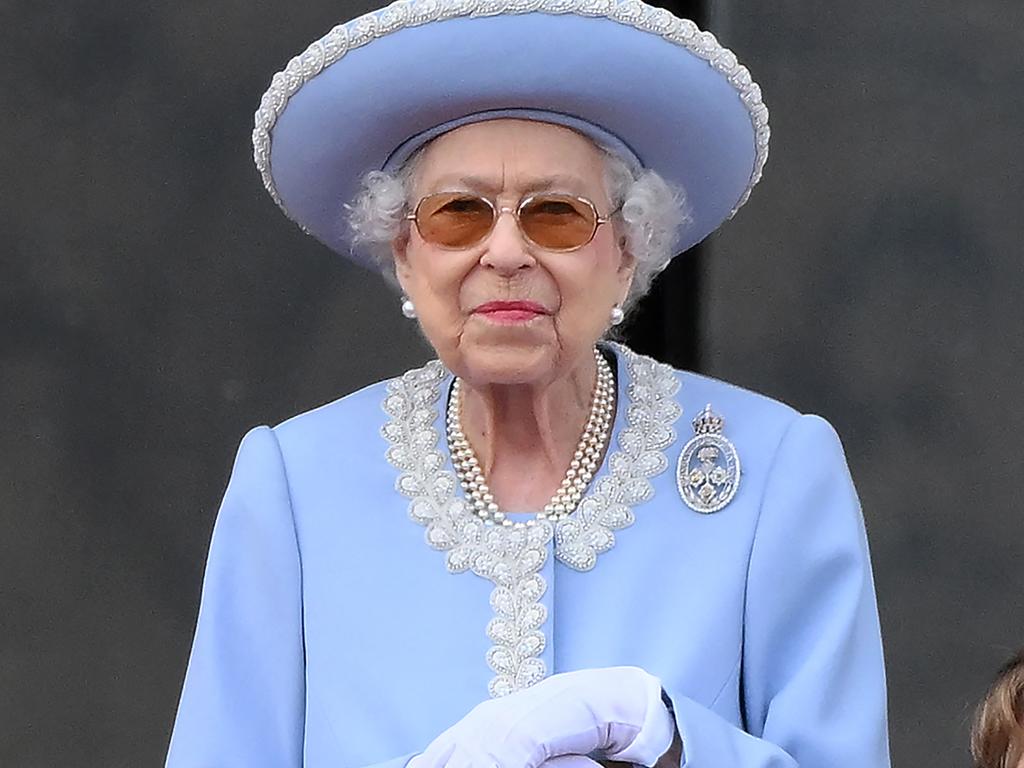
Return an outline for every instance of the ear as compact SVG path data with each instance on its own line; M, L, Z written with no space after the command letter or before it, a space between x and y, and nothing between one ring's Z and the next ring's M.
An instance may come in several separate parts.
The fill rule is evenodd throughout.
M624 234L620 239L619 244L621 259L617 272L617 276L622 290L621 294L624 302L626 296L628 296L635 274L636 268L636 259L628 248Z
M407 231L406 231L392 239L391 246L395 275L403 291L408 293L407 288L411 278L412 269L408 259L407 251L409 242L409 236Z

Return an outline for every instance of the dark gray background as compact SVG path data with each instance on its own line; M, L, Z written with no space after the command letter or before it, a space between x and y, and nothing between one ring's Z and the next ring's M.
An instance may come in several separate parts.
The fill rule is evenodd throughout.
M272 423L400 370L429 354L379 279L358 271L303 236L277 213L262 191L249 157L251 117L270 75L311 40L367 6L349 2L102 2L47 4L5 0L0 34L3 86L0 294L0 473L0 766L155 766L161 763L187 655L208 535L238 438L254 423ZM639 346L829 417L844 437L869 524L888 656L894 760L897 765L964 766L968 714L998 664L1024 639L1020 456L1024 455L1022 288L1024 10L1018 0L863 0L857 3L731 2L705 6L707 24L751 66L773 111L773 149L763 184L748 207L696 256L675 264L633 336Z

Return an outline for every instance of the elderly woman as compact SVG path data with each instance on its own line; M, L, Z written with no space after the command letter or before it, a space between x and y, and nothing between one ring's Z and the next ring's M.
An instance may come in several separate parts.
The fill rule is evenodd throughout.
M198 625L168 759L169 766L491 768L585 767L597 760L696 768L888 766L883 668L874 595L862 519L839 441L828 423L747 391L660 364L603 340L673 255L706 237L742 205L759 176L767 152L767 112L746 69L711 36L686 21L634 1L408 0L333 29L275 77L256 118L256 160L269 192L290 217L332 249L381 269L405 294L396 305L418 324L440 359L273 427L257 427L243 440L213 535Z

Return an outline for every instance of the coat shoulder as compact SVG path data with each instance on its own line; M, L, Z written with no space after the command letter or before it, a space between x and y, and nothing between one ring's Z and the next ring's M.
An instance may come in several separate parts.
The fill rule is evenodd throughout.
M683 409L674 427L678 438L669 456L674 460L684 451L688 443L696 434L694 421L707 405L722 420L722 436L732 443L743 468L743 485L749 489L759 488L758 495L771 474L776 455L790 429L801 420L802 414L791 406L773 398L715 378L687 371L675 371L680 384L676 399Z
M684 370L675 370L680 383L680 398L692 419L706 404L726 419L727 427L729 421L748 420L758 422L763 426L778 425L784 429L802 413L788 404L764 394L706 375Z
M380 430L387 419L383 403L388 395L388 385L395 379L388 379L371 384L331 402L291 417L273 428L285 456L297 458L341 452L353 456L373 452L387 444Z

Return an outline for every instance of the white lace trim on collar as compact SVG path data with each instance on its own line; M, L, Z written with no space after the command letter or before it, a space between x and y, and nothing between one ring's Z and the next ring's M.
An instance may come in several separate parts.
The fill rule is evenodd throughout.
M615 531L629 527L636 520L632 508L654 497L651 479L669 467L665 451L676 439L674 424L683 411L675 398L680 383L672 368L631 351L620 345L611 345L617 356L627 362L628 374L627 398L618 405L625 408L616 448L606 459L607 471L598 478L572 515L554 525L544 520L523 529L488 525L473 514L469 503L457 493L457 480L441 447L441 436L436 427L442 400L442 384L450 375L438 360L388 382L383 408L390 418L381 431L390 444L386 458L400 472L395 488L409 499L409 516L425 528L428 545L447 554L446 567L452 574L470 571L495 583L490 602L495 614L487 626L487 635L493 643L485 659L495 674L489 685L490 696L499 697L534 684L549 673L541 656L547 643L542 628L547 617L547 607L540 601L548 586L540 572L548 558L548 546L554 540L554 554L560 561L581 572L594 568L600 554L615 546Z

